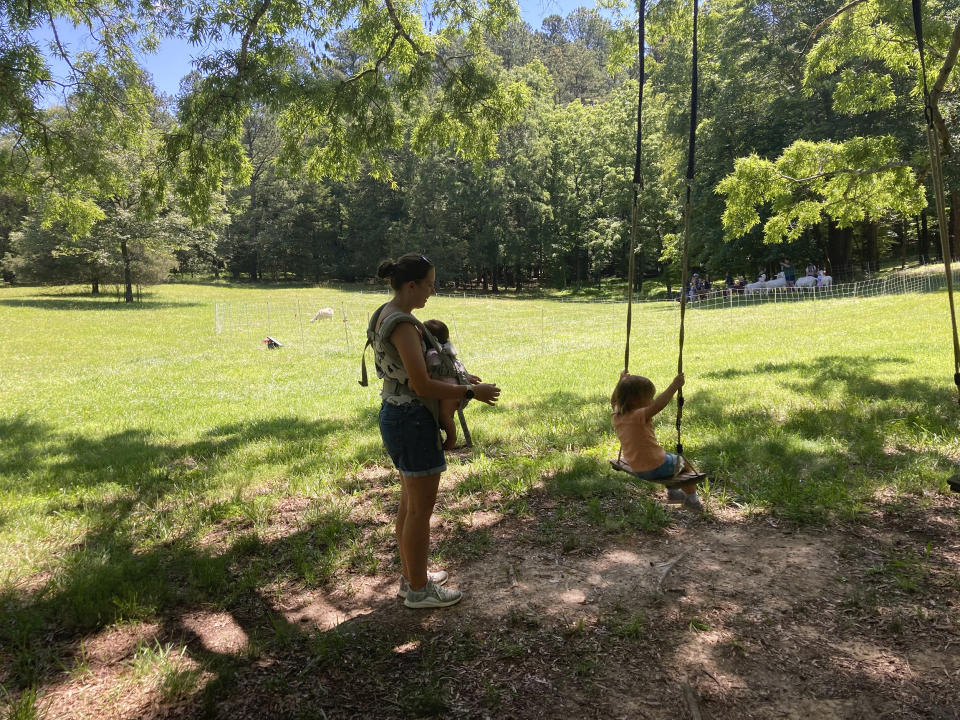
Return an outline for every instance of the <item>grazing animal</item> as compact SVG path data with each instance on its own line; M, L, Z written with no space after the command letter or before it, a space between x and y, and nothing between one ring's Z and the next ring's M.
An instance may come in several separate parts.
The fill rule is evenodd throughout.
M832 276L826 274L822 271L820 271L817 277L817 286L822 288L825 287L830 287L832 284Z
M817 279L812 276L803 276L805 277L798 278L795 283L795 286L799 288L810 288L815 287L817 283Z
M785 272L779 272L774 279L767 282L766 285L766 289L777 288L783 288L787 286L787 282L785 278Z
M761 273L756 282L746 284L744 289L746 296L755 293L766 292L766 277L765 273Z
M311 320L310 323L315 322L322 319L332 319L334 316L334 312L333 308L329 307L325 307L318 310L318 311Z

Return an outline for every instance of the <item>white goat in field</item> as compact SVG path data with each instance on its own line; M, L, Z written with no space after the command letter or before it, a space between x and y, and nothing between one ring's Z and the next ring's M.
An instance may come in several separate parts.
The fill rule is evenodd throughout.
M334 312L333 308L329 307L325 307L318 310L318 311L311 320L310 323L315 322L322 319L332 319L334 316Z
M766 292L766 273L761 273L756 282L746 284L744 289L747 296L756 292Z
M820 271L817 278L817 287L830 287L832 284L832 276L826 274L822 271Z
M787 287L787 283L784 272L779 272L774 279L767 282L766 285L766 289L779 288L783 288Z
M817 279L812 276L804 276L797 279L794 285L799 288L811 288L817 286Z

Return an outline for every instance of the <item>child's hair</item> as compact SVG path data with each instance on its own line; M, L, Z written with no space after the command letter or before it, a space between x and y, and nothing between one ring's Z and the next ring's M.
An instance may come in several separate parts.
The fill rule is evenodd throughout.
M655 393L655 386L648 378L636 375L627 375L619 380L612 394L611 403L616 414L623 414L633 409L649 404Z
M436 339L441 344L445 343L449 341L449 330L446 324L439 320L435 319L431 319L424 322L424 325Z
M418 253L408 253L399 257L396 261L386 260L379 264L376 275L380 278L389 278L391 286L394 290L398 290L406 283L410 281L419 281L425 278L433 264L423 255Z

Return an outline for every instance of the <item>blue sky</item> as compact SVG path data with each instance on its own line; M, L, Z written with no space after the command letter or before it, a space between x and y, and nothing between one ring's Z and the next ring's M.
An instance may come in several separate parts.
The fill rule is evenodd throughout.
M144 65L153 76L154 82L160 91L172 95L177 92L180 79L190 71L192 58L205 54L205 49L192 46L184 41L169 39L164 42L157 54L143 57ZM595 7L594 0L519 0L522 18L534 29L540 29L544 17L554 14L565 16L578 7ZM82 50L92 44L89 37L84 37L84 33L60 28L61 40L67 44L72 51Z

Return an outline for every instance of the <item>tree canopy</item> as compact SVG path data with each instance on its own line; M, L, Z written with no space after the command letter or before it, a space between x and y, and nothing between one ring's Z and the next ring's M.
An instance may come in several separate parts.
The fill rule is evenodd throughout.
M626 272L637 117L637 17L634 3L607 3L605 14L586 8L547 17L539 30L518 21L513 2L402 3L188 2L175 7L127 2L40 3L18 0L0 9L0 84L6 91L0 99L0 246L6 275L26 278L34 222L53 232L62 263L71 242L86 248L127 209L133 246L155 259L175 257L179 271L228 272L253 279L368 279L376 259L416 247L436 258L448 282L496 290L534 283L584 286ZM827 264L841 277L856 260L875 265L881 253L895 245L902 259L910 242L921 259L936 251L925 210L931 204L918 59L909 8L891 0L777 0L720 0L703 6L700 19L700 102L690 261L707 272L752 274L785 256ZM643 124L643 183L638 214L641 267L669 284L675 279L689 125L691 0L647 2ZM960 174L957 170L957 51L960 46L960 8L956 0L928 0L924 5L928 82L939 109L936 118L956 242L960 225ZM136 55L168 36L187 37L205 51L175 98L158 97ZM63 22L81 23L98 39L97 50L72 57L53 31ZM58 55L68 60L66 74L56 77L51 62ZM154 232L154 222L171 223L177 233Z

